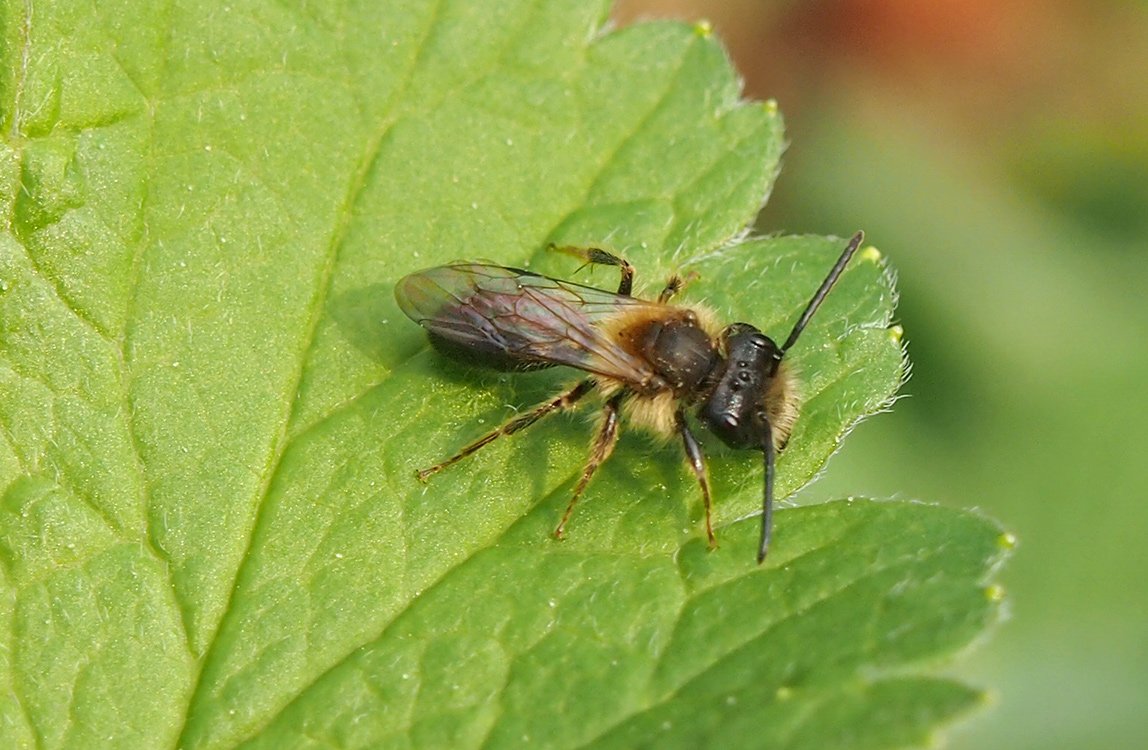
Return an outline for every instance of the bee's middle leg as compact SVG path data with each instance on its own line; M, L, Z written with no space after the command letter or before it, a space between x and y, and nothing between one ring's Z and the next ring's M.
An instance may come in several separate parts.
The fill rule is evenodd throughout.
M616 293L625 296L631 296L633 283L634 269L632 265L624 259L600 248L587 248L572 246L558 246L551 244L551 249L576 257L584 261L584 265L605 265L616 266L620 268L621 277L618 289Z
M610 456L616 443L618 435L619 410L622 394L617 394L607 401L603 410L603 419L592 447L591 453L560 522L554 531L554 537L561 539L564 535L564 530L575 506L592 477L601 464Z

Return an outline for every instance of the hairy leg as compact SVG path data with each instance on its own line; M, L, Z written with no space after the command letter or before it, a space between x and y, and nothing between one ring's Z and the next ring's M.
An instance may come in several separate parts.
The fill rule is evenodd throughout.
M553 533L556 538L563 538L565 526L569 519L577 502L597 469L610 455L616 443L618 434L617 429L619 418L619 410L622 394L618 394L608 400L603 410L603 419L591 449L591 453L560 522Z
M625 296L631 296L634 272L633 266L622 258L599 248L584 248L573 246L558 246L551 244L551 249L573 256L582 260L584 265L608 265L620 267L621 278L617 294Z
M596 387L596 382L592 379L587 379L580 382L568 391L510 420L498 428L484 435L468 445L451 457L433 466L417 471L416 476L421 481L425 481L431 476L459 461L499 438L510 435L531 425L546 415L572 407L577 402Z

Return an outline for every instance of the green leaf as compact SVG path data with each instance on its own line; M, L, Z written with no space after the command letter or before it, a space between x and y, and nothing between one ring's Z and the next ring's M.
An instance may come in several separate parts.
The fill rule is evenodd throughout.
M763 569L752 560L757 528L753 519L723 528L725 544L741 554L709 553L701 539L686 546L677 557L606 550L598 553L541 552L529 544L502 544L472 557L427 591L383 632L304 691L252 745L277 748L306 736L323 745L358 746L409 740L415 746L518 746L529 741L547 746L672 747L896 747L922 743L936 723L968 710L981 700L975 691L945 679L914 676L914 666L964 645L993 619L996 605L981 583L1000 551L996 529L981 518L930 506L857 500L783 511L777 517L785 530Z
M700 28L651 23L603 35L604 4L512 1L297 6L257 2L166 6L9 4L2 13L0 202L9 221L0 237L0 746L221 748L239 744L518 745L525 735L547 746L710 740L872 747L913 743L976 700L973 692L916 667L957 650L995 616L984 581L1000 554L995 527L976 517L915 504L842 503L779 512L775 550L760 569L753 556L761 461L709 442L720 550L706 552L697 489L674 447L626 433L558 543L549 537L584 460L588 425L558 417L490 447L423 488L411 473L562 385L569 373L478 374L437 357L393 301L394 281L421 267L469 256L571 276L568 259L544 252L548 242L607 245L634 262L643 290L656 290L672 270L699 274L682 297L783 337L844 243L812 236L735 242L771 187L782 148L781 120L772 106L739 101L737 81L720 46ZM804 381L804 411L779 465L778 496L787 496L815 476L850 425L890 401L903 375L891 277L872 249L854 261L788 358Z

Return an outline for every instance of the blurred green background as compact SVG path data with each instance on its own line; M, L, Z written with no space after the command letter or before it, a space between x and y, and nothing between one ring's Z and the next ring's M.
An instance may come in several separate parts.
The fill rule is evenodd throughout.
M949 670L993 691L992 707L947 733L952 748L1148 748L1148 181L1148 4L1142 2L898 0L668 2L621 0L613 16L619 25L650 16L708 20L728 47L753 99L776 98L786 118L790 145L781 175L758 230L847 235L861 227L900 271L900 313L914 367L894 412L863 423L802 501L846 494L904 497L977 508L1003 522L1020 541L1003 575L1011 615L987 641Z

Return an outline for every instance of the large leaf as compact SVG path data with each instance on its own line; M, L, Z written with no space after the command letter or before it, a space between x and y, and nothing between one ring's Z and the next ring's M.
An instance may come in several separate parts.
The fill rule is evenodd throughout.
M587 426L562 418L495 445L422 488L410 473L562 384L568 375L488 376L442 361L394 305L392 285L406 271L460 257L481 257L568 275L574 270L543 250L549 241L605 244L629 257L650 289L673 269L700 274L684 296L783 337L843 244L839 239L783 238L730 245L768 193L782 146L780 119L772 107L742 102L722 49L701 30L673 24L644 25L601 36L602 4L501 2L386 3L384 8L247 3L138 6L9 4L4 11L0 184L7 229L0 238L0 559L2 563L0 745L218 748L237 745L518 743L631 745L665 736L759 744L758 734L797 745L882 746L916 740L974 699L969 689L902 669L965 644L994 614L982 580L997 558L996 529L980 519L924 506L856 502L779 513L776 547L763 569L753 562L754 509L760 504L760 461L710 444L721 549L706 553L697 490L675 451L627 435L577 511L564 544L548 538L584 457ZM790 356L804 380L805 410L779 466L779 496L810 480L854 421L887 403L902 378L900 343L889 328L894 294L876 251L862 252Z

